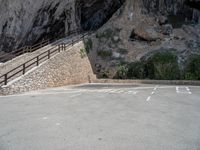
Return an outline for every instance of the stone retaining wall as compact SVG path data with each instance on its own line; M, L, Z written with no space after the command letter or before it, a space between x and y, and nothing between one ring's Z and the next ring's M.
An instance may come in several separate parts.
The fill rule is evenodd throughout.
M54 42L35 51L34 52L26 53L11 60L7 62L3 63L0 64L0 76L3 75L11 70L28 61L51 48L59 44L60 43L64 43L62 42L66 43L70 41L71 39L75 39L79 38L79 35L73 35L68 37L67 37Z
M96 77L93 73L88 57L86 56L82 58L80 53L80 49L84 47L84 46L83 42L79 42L71 48L58 54L39 67L37 68L33 71L26 74L16 81L5 86L0 89L0 95L16 94L25 92L30 91L37 90L54 87L65 86L71 84L89 83L96 79Z

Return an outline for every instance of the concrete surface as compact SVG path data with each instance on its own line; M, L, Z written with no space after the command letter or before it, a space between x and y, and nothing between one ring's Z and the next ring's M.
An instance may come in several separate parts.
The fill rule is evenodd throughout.
M137 85L112 85L93 84L89 85L84 85L73 87L66 87L51 89L18 95L4 97L0 97L0 150L200 150L200 87L187 86Z

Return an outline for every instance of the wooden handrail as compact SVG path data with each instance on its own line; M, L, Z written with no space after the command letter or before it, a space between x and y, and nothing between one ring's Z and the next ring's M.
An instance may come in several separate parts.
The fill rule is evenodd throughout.
M0 76L0 79L4 78L2 79L4 80L0 81L0 85L4 83L4 85L8 85L7 84L11 78L19 74L19 73L24 74L25 74L28 68L34 65L39 66L41 60L46 59L44 58L49 59L50 59L53 53L55 55L56 53L54 52L58 52L58 53L64 50L66 50L66 48L72 45L73 45L78 42L82 39L84 39L84 36L91 34L92 33L83 33L81 34L82 36L78 39L73 40L72 38L72 41L63 45L63 43L58 45L56 45L42 53L31 59L22 64L15 68L11 70L4 74L5 75ZM31 64L27 64L31 62L32 62ZM44 55L45 54L47 55ZM21 70L18 70L19 69Z
M2 56L0 56L0 62L6 62L16 57L26 53L29 52L33 52L47 45L51 42L53 42L59 38L64 37L68 35L69 36L75 33L78 33L82 31L80 30L71 30L73 31L69 31L67 34L63 34L63 35L59 37L55 37L43 40L38 43L35 44L30 46L31 45L24 46L18 49L14 50L13 50L9 53L7 53Z

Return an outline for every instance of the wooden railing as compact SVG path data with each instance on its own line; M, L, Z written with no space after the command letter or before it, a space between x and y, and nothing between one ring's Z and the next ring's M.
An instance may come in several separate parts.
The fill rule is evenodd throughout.
M9 81L10 81L22 75L23 75L29 71L33 68L37 66L43 62L49 59L56 54L61 52L72 46L76 43L84 39L84 37L92 33L93 32L86 32L88 33L84 33L80 34L80 37L74 40L73 38L70 42L66 43L64 43L56 45L42 53L26 62L13 69L1 76L0 77L0 86L5 85L7 85Z
M12 50L11 52L3 54L4 55L0 55L0 62L6 62L10 60L14 59L14 58L29 52L33 52L49 44L50 43L51 43L61 38L63 38L67 36L73 35L74 34L78 34L82 32L83 31L76 29L78 30L73 30L68 32L68 33L61 35L63 36L56 37L49 39L43 40L40 42L34 45L31 45L30 47L30 45L19 48L20 49Z

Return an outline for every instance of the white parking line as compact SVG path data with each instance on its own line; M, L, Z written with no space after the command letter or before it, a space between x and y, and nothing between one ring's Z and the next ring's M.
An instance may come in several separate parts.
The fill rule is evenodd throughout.
M159 86L157 85L156 85L151 93L151 94L146 100L147 102L150 101L152 95L153 96L154 95Z
M150 101L151 97L150 95L146 100L147 102Z
M82 93L70 96L72 98L77 97L83 95L81 94Z
M47 117L43 117L43 120L47 120L48 118Z
M159 86L157 84L154 89L155 92Z
M60 126L62 124L60 123L56 123L56 126Z
M176 93L181 94L192 94L192 93L189 88L190 87L178 87L177 85L176 89Z

